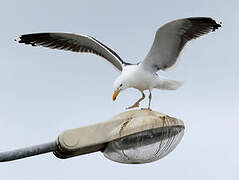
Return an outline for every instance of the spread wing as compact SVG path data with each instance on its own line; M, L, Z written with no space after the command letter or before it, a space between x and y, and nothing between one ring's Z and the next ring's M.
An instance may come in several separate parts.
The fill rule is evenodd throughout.
M22 35L18 38L15 40L20 43L31 44L29 45L36 46L40 46L47 47L53 49L57 49L75 52L87 53L91 53L95 54L104 58L120 71L122 71L123 64L124 65L129 63L124 62L115 52L105 45L94 38L89 36L80 35L69 33L36 33L34 34L28 34Z
M170 22L157 30L154 41L152 46L149 52L146 57L141 63L143 67L151 71L155 72L159 70L164 70L172 66L176 61L182 49L183 49L187 42L191 40L218 29L221 25L216 23L216 21L210 18L206 17L193 17L191 18L181 19Z

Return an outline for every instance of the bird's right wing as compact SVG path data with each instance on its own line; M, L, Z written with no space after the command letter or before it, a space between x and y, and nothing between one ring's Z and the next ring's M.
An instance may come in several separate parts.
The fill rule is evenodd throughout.
M216 23L216 21L210 18L206 17L193 17L189 18L181 19L170 22L158 29L156 33L154 41L152 47L146 57L141 63L141 66L153 72L160 70L164 70L174 65L181 51L187 43L191 40L218 29L221 25Z
M57 49L76 52L87 53L92 53L100 56L104 58L120 71L122 71L123 65L128 63L124 62L115 52L105 45L94 38L93 37L75 34L69 33L36 33L34 34L28 34L22 35L18 38L15 40L20 43L31 44L29 45L36 46L40 46L47 47L53 49Z

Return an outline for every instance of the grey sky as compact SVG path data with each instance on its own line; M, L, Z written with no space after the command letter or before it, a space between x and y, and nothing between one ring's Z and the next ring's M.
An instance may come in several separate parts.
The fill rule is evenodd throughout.
M0 4L1 39L0 46L1 51L0 68L0 151L23 147L53 140L64 130L71 128L107 120L114 115L123 111L126 106L130 105L140 96L139 92L133 89L127 90L120 95L116 102L112 101L112 84L118 73L105 60L93 55L81 55L73 53L42 48L36 48L19 44L13 41L17 35L34 32L72 32L90 35L101 41L113 49L126 61L135 63L143 59L151 46L156 29L171 20L185 17L198 16L210 16L223 22L223 26L219 31L198 39L189 44L181 56L180 61L174 69L160 74L173 79L184 81L184 85L178 91L153 91L152 109L180 118L185 122L186 130L183 140L173 152L161 160L143 165L129 165L119 164L108 160L100 153L96 153L77 157L65 160L61 160L50 154L43 155L7 163L0 164L1 179L11 180L16 179L34 180L53 179L118 179L189 179L238 179L239 158L238 132L239 99L238 68L239 64L238 57L239 1L220 1L216 0L186 1L122 1L92 1L72 0L64 1L54 0L50 1L2 0ZM142 104L146 106L147 101Z

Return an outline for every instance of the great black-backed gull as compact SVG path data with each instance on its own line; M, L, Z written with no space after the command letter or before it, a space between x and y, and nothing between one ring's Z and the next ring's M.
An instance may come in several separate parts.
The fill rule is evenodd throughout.
M150 107L152 96L151 92L153 88L172 90L176 90L183 83L176 81L161 77L157 73L157 71L166 69L174 65L182 49L183 49L187 42L198 37L218 29L221 25L211 18L207 17L190 17L192 18L179 19L168 23L161 27L157 30L153 44L145 59L137 64L132 64L124 61L111 49L93 37L69 33L39 33L22 35L16 39L19 43L31 44L33 46L42 46L50 48L84 53L92 53L101 56L113 65L117 69L121 72L115 81L113 87L114 89L113 100L115 100L119 93L125 89L130 88L136 88L142 93L142 97L134 104L126 109L138 107L140 102L145 98L144 90L149 90L149 99L148 108L150 111Z

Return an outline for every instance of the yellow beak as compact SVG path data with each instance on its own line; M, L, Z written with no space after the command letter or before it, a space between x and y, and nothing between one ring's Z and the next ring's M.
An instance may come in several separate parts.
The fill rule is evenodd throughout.
M117 97L120 92L121 91L114 91L113 97L113 101L115 101Z

